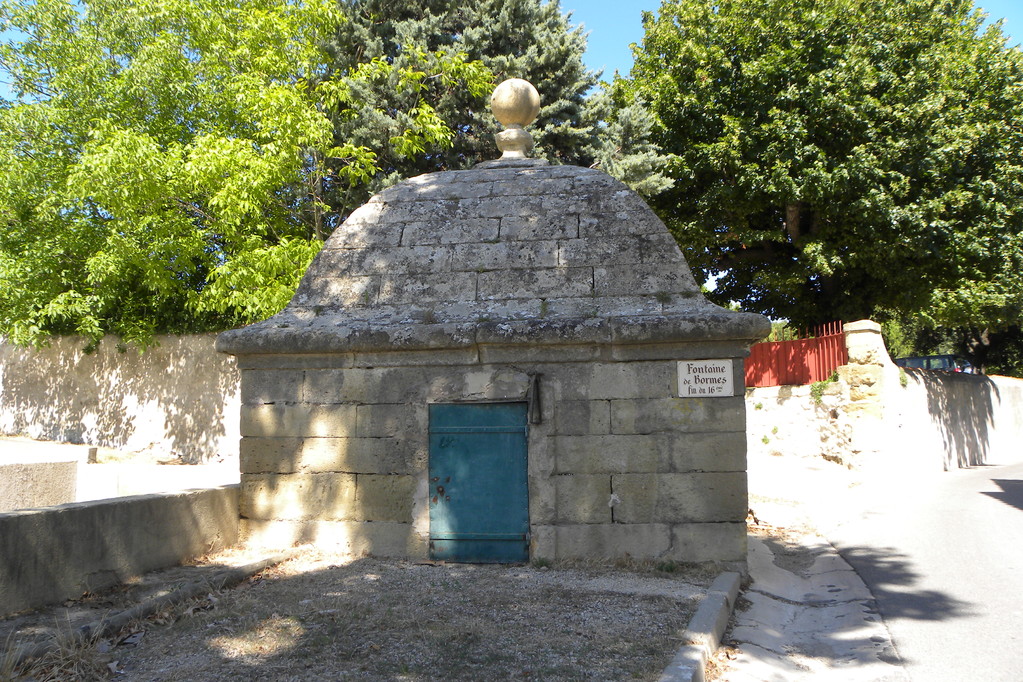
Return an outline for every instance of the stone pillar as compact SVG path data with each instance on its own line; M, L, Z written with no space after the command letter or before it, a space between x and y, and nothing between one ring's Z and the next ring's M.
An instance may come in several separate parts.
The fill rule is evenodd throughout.
M887 370L894 367L882 338L880 325L870 320L863 320L843 325L848 356L848 364L838 368L839 375L849 385L850 397L849 412L865 414L876 417L881 417L883 402L883 394Z
M898 369L892 361L883 341L880 324L869 320L863 320L843 325L849 363L838 368L838 375L849 387L849 402L845 408L852 428L850 448L853 461L857 466L867 465L876 460L886 440L885 409L885 392L898 383Z

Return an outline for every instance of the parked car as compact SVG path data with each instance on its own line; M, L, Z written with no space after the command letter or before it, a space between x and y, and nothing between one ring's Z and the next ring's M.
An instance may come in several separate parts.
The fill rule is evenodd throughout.
M963 357L952 355L931 355L899 358L894 360L895 364L902 367L972 374L978 374L979 370Z

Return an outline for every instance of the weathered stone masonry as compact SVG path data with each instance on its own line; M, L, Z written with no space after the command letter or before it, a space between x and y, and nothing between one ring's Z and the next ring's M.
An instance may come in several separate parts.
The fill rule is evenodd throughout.
M221 335L217 349L237 355L242 378L241 515L250 538L272 545L311 540L377 554L420 557L428 555L428 407L429 403L527 401L532 409L528 435L530 556L551 558L632 556L690 561L745 561L746 473L742 358L770 326L762 316L730 312L705 302L672 236L637 195L600 171L525 161L484 163L473 170L432 174L408 180L374 197L336 230L308 271L291 304L273 319ZM678 360L733 359L734 396L713 398L678 398Z

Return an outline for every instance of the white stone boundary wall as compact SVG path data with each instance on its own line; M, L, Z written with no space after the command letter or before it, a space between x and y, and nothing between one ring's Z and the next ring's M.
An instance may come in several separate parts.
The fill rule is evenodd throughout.
M789 455L827 459L854 468L872 468L910 470L946 470L986 464L1012 463L1023 459L1018 443L1023 439L1023 379L906 369L895 366L883 344L878 324L864 321L845 325L850 363L838 369L838 381L808 386L790 386L747 389L747 442L750 455Z
M914 462L929 469L940 467L946 470L991 464L1009 464L1023 461L1023 452L1019 445L1023 438L1023 379L995 376L982 376L906 369L907 385L889 399L886 416L878 431L883 443L880 448L897 461Z
M211 551L235 545L239 536L238 485L174 493L155 494L0 513L0 617L26 609L81 596L82 592L99 590L153 570L169 567Z
M157 337L157 345L141 354L132 347L126 348L111 336L104 339L93 353L85 353L86 341L76 337L55 338L47 348L35 349L0 343L0 435L23 435L37 439L89 444L129 451L150 451L164 458L179 457L188 463L237 461L240 405L238 372L233 358L214 351L215 334Z

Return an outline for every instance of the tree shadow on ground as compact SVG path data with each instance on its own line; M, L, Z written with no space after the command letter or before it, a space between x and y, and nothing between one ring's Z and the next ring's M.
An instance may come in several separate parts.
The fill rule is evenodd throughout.
M992 482L999 486L1002 490L999 492L984 492L983 494L1002 502L1017 509L1023 510L1023 481L1012 479L992 479Z
M137 624L135 638L117 637L109 644L118 674L128 679L251 680L338 679L468 680L489 679L656 679L678 647L678 636L697 605L696 591L679 574L633 573L591 567L571 569L505 565L472 565L363 558L354 561L314 554L310 559L264 571L231 590L219 591ZM652 590L663 582L691 589L671 597ZM625 589L630 582L649 589L636 592Z
M862 546L841 547L839 552L843 559L855 569L868 585L875 598L881 600L894 597L893 607L885 611L885 617L927 620L944 620L970 615L972 605L937 590L923 589L919 587L922 576L915 570L909 557L893 548L881 548ZM774 537L764 537L764 542L770 546L776 565L806 578L819 568L818 560L825 559L832 550L828 542L807 546L795 541Z
M973 605L938 590L921 588L920 584L922 577L913 567L912 560L892 547L882 548L860 546L840 547L840 554L867 583L876 600L885 619L899 618L932 621L945 621L969 616L975 612Z

